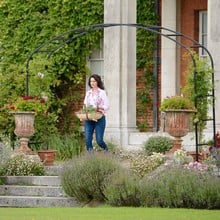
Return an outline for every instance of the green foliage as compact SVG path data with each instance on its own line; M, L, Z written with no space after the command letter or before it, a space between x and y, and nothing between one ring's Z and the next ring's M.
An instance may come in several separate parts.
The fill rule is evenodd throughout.
M220 209L220 189L219 178L211 175L207 173L201 173L197 171L180 168L171 168L169 167L165 170L164 170L156 175L152 176L145 177L142 181L140 185L141 195L141 205L149 207L160 207L179 208L216 209Z
M84 105L82 111L84 113L93 113L97 112L97 108L93 107L92 105L87 107Z
M187 86L184 87L182 91L185 94L189 97L192 102L196 102L196 108L197 112L194 119L194 122L197 123L199 132L200 134L200 139L202 139L202 132L204 129L206 125L206 121L205 120L209 118L208 114L209 108L212 105L213 97L207 96L212 94L213 85L212 78L213 70L212 70L208 59L204 58L200 59L198 55L194 52L192 52L192 54L195 60L196 66L196 70L192 62L193 61L189 62L188 68L186 73L187 77L186 79L187 81ZM195 82L196 84L196 92L195 89Z
M190 110L194 110L195 108L193 103L189 98L181 96L174 96L170 97L165 98L161 104L161 108L160 106L161 111L171 110L178 109Z
M131 206L136 207L140 206L139 178L135 177L135 175L128 171L119 169L115 172L106 179L105 182L104 194L106 199L106 203L112 206Z
M153 33L142 29L137 29L137 67L140 68L145 68L150 64L151 66L152 62L153 52L155 48L156 44L155 44L157 37L158 36ZM153 0L147 0L149 1L143 0L138 0L137 3L137 24L156 25L158 22L158 18L156 13L155 12L155 1Z
M164 153L173 147L173 140L171 138L164 136L151 136L144 144L144 148L147 153L147 154L151 155L153 152Z
M137 84L142 85L137 90L137 117L138 121L137 122L137 126L141 131L145 131L149 130L148 118L149 112L152 112L152 95L151 97L153 86L155 85L156 79L154 79L153 71L153 67L154 61L153 62L154 52L155 48L156 50L157 35L151 32L141 29L137 29L137 69L143 69L144 71L143 77L137 77ZM153 25L157 25L158 21L158 16L155 10L155 0L137 0L137 24Z
M104 1L92 0L83 1L81 0L71 1L49 0L47 1L39 0L31 2L27 1L7 0L0 3L0 22L1 30L0 41L1 45L0 54L1 59L0 66L0 80L1 84L0 99L0 132L9 135L13 137L14 124L12 116L9 116L5 108L5 104L12 103L19 97L25 95L25 76L26 72L25 67L25 63L30 54L33 50L53 37L70 29L91 24L103 23ZM45 53L36 53L31 59L29 65L29 95L41 97L48 96L48 111L49 117L40 117L35 121L36 129L34 140L40 142L39 138L43 132L45 124L49 124L49 128L53 133L58 127L61 132L65 131L69 132L70 121L74 121L74 117L70 117L68 113L72 103L77 103L81 98L82 94L78 87L82 87L83 80L88 70L86 66L86 57L91 53L92 49L98 47L100 38L102 38L102 31L96 32L77 38L72 42L67 44L49 59ZM58 41L54 41L47 45L44 49L49 50L57 46ZM63 40L73 36L68 34L63 36ZM74 126L79 126L76 122ZM58 122L62 120L62 124Z
M155 82L152 71L150 67L146 68L145 69L143 75L143 76L137 78L137 85L140 85L138 89L137 87L137 117L139 117L143 120L142 122L140 121L137 122L137 125L141 132L142 131L146 131L149 127L148 123L147 122L147 118L150 111L151 113L152 107L152 89L154 85Z
M81 133L75 134L77 133L72 133L74 134L66 134L61 136L57 135L51 135L48 139L46 144L48 149L53 149L57 150L56 157L59 160L64 160L71 159L75 156L80 155L83 149L83 142L84 144L83 134Z
M46 103L44 99L40 99L37 97L33 97L29 96L27 97L20 97L10 106L12 110L16 112L19 111L24 111L35 112L37 114L42 113L46 114L47 107Z
M148 130L149 126L148 122L145 121L141 122L137 121L137 128L138 128L140 132L144 132ZM145 112L147 112L146 109Z
M59 135L59 132L57 126L56 128L57 124L58 117L55 112L49 112L46 114L39 114L35 116L34 126L35 132L33 136L31 137L30 142L31 143L30 147L34 150L38 150L41 148L45 148L46 146L46 144L49 138L54 135Z
M119 164L109 155L103 154L97 155L99 154L92 154L90 155L82 156L74 159L67 163L64 169L62 176L62 185L65 191L69 196L73 196L80 202L88 202L94 200L101 201L105 201L104 190L104 184L107 177L120 168Z
M2 139L1 141L0 146L0 156L1 154L0 161L0 167L2 167L10 157L12 153L12 149L10 147L6 146L2 143Z
M38 176L45 175L45 173L43 163L37 158L36 158L32 155L27 155L20 153L22 154L15 154L10 157L3 165L3 167L1 175L4 176L33 176L40 175Z
M37 0L30 3L29 1L5 0L0 4L0 21L1 31L0 40L1 44L0 55L1 59L0 66L0 80L1 84L0 99L0 131L14 139L14 125L12 116L9 116L5 108L5 104L12 103L19 97L25 94L25 89L26 62L32 52L39 46L56 36L68 30L73 29L92 24L96 24L103 23L104 1L94 0L89 0L85 1L79 0L72 1L51 0L45 1L41 0ZM89 70L86 65L86 58L90 55L92 50L99 47L100 40L103 36L103 30L101 30L77 37L79 33L68 33L62 37L61 41L52 41L41 50L48 51L52 49L64 40L72 37L75 39L58 50L48 59L47 53L35 53L31 58L28 66L29 70L29 95L41 97L47 96L49 101L48 106L48 111L49 117L39 117L35 122L36 129L33 141L38 142L43 141L39 138L43 133L45 123L49 124L49 130L55 132L56 128L61 133L69 133L73 123L76 130L80 126L75 117L71 114L73 104L79 105L83 94L81 90L84 86L83 81ZM154 45L152 41L156 40L155 35L147 31L137 30L137 53L138 67L146 67L149 63L152 64L146 57L152 57ZM151 24L155 24L157 20L154 10L154 0L145 1L140 0L137 2L138 18L138 23ZM144 106L149 104L147 96L150 93L146 89L137 97L146 97Z

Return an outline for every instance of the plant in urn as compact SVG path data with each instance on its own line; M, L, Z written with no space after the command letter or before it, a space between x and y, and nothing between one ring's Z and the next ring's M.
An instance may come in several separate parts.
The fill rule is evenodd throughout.
M192 112L196 112L193 104L188 98L181 96L174 96L164 99L161 105L161 111L165 111L165 131L175 138L174 141L174 147L168 152L172 153L178 149L181 149L182 145L182 137L183 137L189 132L190 128L190 119Z
M46 111L46 107L45 100L43 99L39 99L38 97L26 96L24 97L18 98L15 103L11 104L10 107L13 111L12 113L14 114L15 120L15 128L14 132L19 139L20 145L18 149L16 151L22 152L26 154L33 154L33 151L28 147L28 143L30 138L34 133L34 116L40 112Z

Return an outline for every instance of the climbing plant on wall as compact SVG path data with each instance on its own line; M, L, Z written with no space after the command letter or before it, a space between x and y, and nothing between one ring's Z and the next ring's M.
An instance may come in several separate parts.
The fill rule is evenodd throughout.
M37 47L57 35L71 29L92 24L103 23L104 5L104 1L96 0L76 0L72 1L54 0L37 0L33 1L25 0L5 0L0 3L0 79L1 86L0 95L0 132L8 135L13 134L13 122L9 116L6 104L13 102L20 96L25 95L25 69L26 61L30 53ZM89 70L86 66L86 57L89 56L94 48L98 48L100 39L104 36L102 31L98 31L86 35L76 39L62 48L49 59L43 53L39 53L34 56L30 63L30 69L29 92L31 96L47 96L49 104L48 117L38 120L37 131L41 131L39 138L50 131L58 132L57 127L62 132L69 132L72 130L71 123L77 125L78 121L74 121L73 114L73 107L78 105L79 100L82 100L82 88L84 88L84 79ZM155 36L145 31L137 30L137 67L146 70L145 81L148 86L152 80L151 67L152 63L153 43ZM147 24L155 24L157 19L154 10L154 0L137 0L137 22ZM149 101L148 97L151 88L148 89L144 84L143 89L138 96L138 102L142 105L148 105ZM47 131L43 132L46 126ZM38 132L34 135L37 136Z
M137 124L138 128L142 131L147 131L152 128L153 114L152 99L153 95L152 93L154 84L156 81L153 74L153 66L154 64L153 59L153 55L156 45L157 36L154 33L146 31L142 29L137 29L137 67L139 71L136 73L140 73L137 76ZM137 0L137 23L151 25L157 25L158 21L158 16L156 10L157 5L155 0L147 0L149 1L141 0Z
M70 29L82 26L98 23L103 23L104 2L99 0L89 0L85 1L79 0L70 1L56 0L37 0L33 1L25 0L5 0L0 2L0 21L1 31L0 38L0 81L1 85L0 96L0 133L13 134L13 124L8 114L8 110L5 105L12 102L19 96L25 96L25 67L26 61L29 55L35 48L53 37ZM78 94L82 93L79 89L84 87L83 80L87 72L86 63L86 58L91 52L91 50L99 45L99 40L102 36L102 32L100 31L82 37L60 49L57 53L48 60L45 54L37 54L30 63L29 95L34 96L47 96L48 98L50 107L48 113L52 118L46 127L50 131L55 131L57 127L62 131L68 132L67 128L74 129L70 126L70 122L74 121L67 110L71 104L76 103L81 98ZM38 120L44 123L37 123L37 129L43 131L45 126L45 120ZM63 123L59 120L62 118Z

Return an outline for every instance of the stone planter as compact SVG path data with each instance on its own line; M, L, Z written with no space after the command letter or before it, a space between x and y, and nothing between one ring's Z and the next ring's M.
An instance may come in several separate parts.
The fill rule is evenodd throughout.
M166 115L165 116L165 131L171 135L173 138L174 136L174 144L173 148L169 151L169 153L173 153L175 151L182 148L182 137L184 137L189 132L190 128L190 118L193 112L196 112L192 110L177 109L173 109L175 110L167 110L165 111Z
M14 132L19 139L20 145L18 149L16 151L22 152L26 154L33 154L33 151L28 147L28 143L30 138L34 133L34 112L15 112L14 114L13 112L15 119L15 128Z

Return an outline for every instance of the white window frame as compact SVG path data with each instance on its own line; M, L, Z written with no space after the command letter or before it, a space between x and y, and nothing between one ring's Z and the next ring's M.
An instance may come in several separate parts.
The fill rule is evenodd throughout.
M199 11L199 43L205 47L207 48L207 34L208 26L207 28L208 23L207 18L208 18L207 11L203 10L205 11ZM207 56L207 52L202 48L200 48L199 51L199 56L201 57L205 57Z
M100 75L102 80L104 81L104 49L103 45L104 39L101 39L100 42L100 49L95 49L92 54L92 55L87 58L87 65L90 70L90 74L96 74ZM88 76L87 79L86 81L88 81Z

